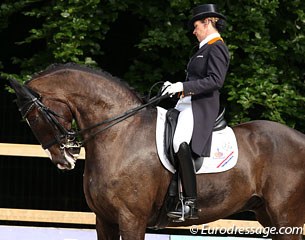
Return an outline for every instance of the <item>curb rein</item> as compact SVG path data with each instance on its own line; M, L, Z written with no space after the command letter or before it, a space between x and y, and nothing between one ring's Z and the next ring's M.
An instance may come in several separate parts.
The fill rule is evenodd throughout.
M71 149L74 151L80 150L81 147L89 141L93 139L96 135L104 131L117 124L134 115L144 108L158 103L162 100L169 97L168 95L162 95L162 92L166 89L160 89L158 93L155 97L150 98L150 94L153 87L164 82L156 82L151 88L149 92L148 99L146 103L125 112L124 113L95 124L81 130L68 130L60 124L56 117L63 118L63 117L44 105L40 100L41 97L36 97L29 92L28 94L31 96L31 100L24 104L18 109L22 114L22 118L26 119L26 117L32 109L36 106L41 113L55 132L59 132L61 134L54 134L55 139L47 143L40 142L43 149L47 149L56 144L59 144L60 149ZM107 125L92 134L86 139L82 141L76 141L77 137L81 137L83 133L90 130L103 125ZM25 87L29 90L31 89Z

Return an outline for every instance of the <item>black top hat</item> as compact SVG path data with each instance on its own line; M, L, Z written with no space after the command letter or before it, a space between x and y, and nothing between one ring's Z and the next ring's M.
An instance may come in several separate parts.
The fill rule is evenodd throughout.
M223 15L217 12L217 6L214 4L204 4L196 7L192 10L192 14L193 16L189 22L188 25L190 29L194 29L193 25L195 21L203 19L209 17L215 17L220 18L226 20L226 17Z

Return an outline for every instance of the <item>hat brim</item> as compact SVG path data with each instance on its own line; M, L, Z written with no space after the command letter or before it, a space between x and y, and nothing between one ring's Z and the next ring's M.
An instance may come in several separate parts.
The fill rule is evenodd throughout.
M223 15L219 13L213 12L203 12L205 13L200 13L194 16L193 17L188 23L188 28L191 30L195 29L194 28L194 22L198 21L196 20L200 20L210 17L215 17L220 18L226 20L226 17Z

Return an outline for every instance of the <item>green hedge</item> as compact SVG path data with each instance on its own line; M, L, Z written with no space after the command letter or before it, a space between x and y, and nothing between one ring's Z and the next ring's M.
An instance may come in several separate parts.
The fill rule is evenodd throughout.
M117 74L140 92L146 93L151 85L158 81L182 81L185 76L185 68L196 40L186 27L191 8L203 2L199 1L175 0L147 0L141 1L129 0L123 1L109 0L105 1L95 0L18 0L14 1L6 0L0 6L0 29L3 35L14 33L15 38L11 38L1 44L6 54L0 56L0 70L3 76L13 76L24 81L34 73L43 69L53 63L75 62L101 68L108 65L113 74ZM230 69L222 92L223 102L227 107L227 117L231 125L254 119L268 119L284 123L305 132L304 115L304 99L305 14L305 2L300 0L291 1L285 0L237 0L235 1L214 1L228 18L227 30L223 34L231 55ZM28 29L26 34L17 35L20 28ZM13 44L15 51L10 55L7 48ZM16 17L25 20L16 25ZM132 44L124 49L127 41ZM117 64L119 57L124 58Z

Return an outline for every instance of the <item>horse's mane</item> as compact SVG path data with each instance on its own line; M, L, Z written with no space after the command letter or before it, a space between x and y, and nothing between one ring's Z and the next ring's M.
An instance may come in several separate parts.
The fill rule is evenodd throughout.
M31 79L26 82L26 84L37 78L42 77L49 74L54 73L54 72L66 69L78 70L102 76L104 78L114 81L120 85L121 85L128 88L131 92L139 98L139 100L143 102L143 97L137 92L136 92L134 88L130 87L130 85L124 81L117 77L115 77L108 72L104 71L105 70L89 67L89 66L72 63L60 64L56 63L49 66L44 70L40 72L36 73L33 74Z

